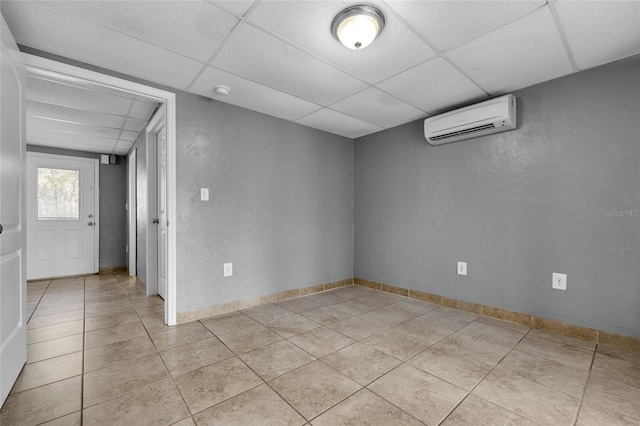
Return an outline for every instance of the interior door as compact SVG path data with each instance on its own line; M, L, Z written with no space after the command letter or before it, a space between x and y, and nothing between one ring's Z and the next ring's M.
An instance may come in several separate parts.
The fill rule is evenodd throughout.
M158 206L157 210L158 214L158 221L157 228L158 236L157 240L158 254L158 293L164 300L166 292L167 251L167 206L166 199L167 177L167 156L166 127L164 126L157 132L157 184L158 194L157 196Z
M97 190L97 159L90 159L28 152L27 160L27 279L35 279L95 273L99 270L97 251L98 227Z
M24 226L25 221L24 188L25 153L25 74L24 67L21 63L20 53L3 17L1 17L0 98L0 335L0 406L4 403L26 360L26 285L24 248L26 244Z

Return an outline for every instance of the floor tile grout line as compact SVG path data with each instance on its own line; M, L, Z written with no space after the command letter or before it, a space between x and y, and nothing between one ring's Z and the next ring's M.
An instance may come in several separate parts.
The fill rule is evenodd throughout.
M82 425L84 422L84 393L85 371L86 333L86 278L83 278L83 296L84 294L83 303L83 314L82 353L81 373L80 394L80 424Z
M464 398L455 405L444 417L437 425L442 425L446 420L474 391L500 364L515 348L529 333L530 329L509 349L491 369L468 391ZM527 418L516 413L509 409L498 404L494 404L501 407L510 412L514 413L520 417ZM530 420L534 423L538 423L528 418L526 420ZM487 401L493 404L493 402Z
M584 400L591 375L592 370L598 348L598 344L596 343L593 353L587 376L584 384L581 396L579 400L578 406L574 415L574 418L572 422L572 426L576 425L579 418L580 413Z
M143 386L130 390L126 392L99 402L87 407L82 407L81 410L84 411L84 409L96 406L116 399L122 396L132 393L136 391L144 388L151 385L152 385L168 379L165 378L152 383L149 383ZM153 345L153 341L148 334L148 331L145 326L145 332L147 332L147 336L149 337ZM100 369L91 371L90 373L101 370L109 367L105 367ZM88 349L94 349L100 347L107 345L101 345ZM121 365L125 363L123 362L113 365ZM159 355L159 353L157 350L154 343L154 348ZM139 317L139 319L144 328L144 325ZM166 372L169 373L169 377L172 377L168 371ZM83 369L83 377L84 375L84 367ZM119 343L118 341L113 343ZM139 338L143 336L138 336ZM130 340L129 338L125 340ZM160 356L160 357L162 361L162 357ZM164 366L164 360L163 363ZM166 370L166 364L165 367ZM135 307L134 310L135 312ZM136 313L137 315L137 310ZM106 327L109 328L111 327ZM84 396L84 391L83 394Z
M39 306L41 302L44 295L50 286L53 281L52 278L47 285L45 289L40 296L36 305L33 309L27 320L26 325L28 325L28 324L36 310ZM28 283L26 284L27 292L27 299L28 297Z
M147 334L147 336L150 340L168 375L182 401L188 412L189 416L181 420L188 418L193 418L193 414L182 393L172 374L167 366L165 361L157 347L154 341L151 337L151 334L145 325L137 310L134 305L134 309ZM131 300L127 294L127 297L131 303ZM145 387L150 385L148 383ZM173 328L169 328L170 331Z

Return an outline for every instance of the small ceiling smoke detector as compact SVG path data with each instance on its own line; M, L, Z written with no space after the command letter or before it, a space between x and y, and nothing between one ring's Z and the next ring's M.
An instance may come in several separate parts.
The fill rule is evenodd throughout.
M382 12L375 7L366 5L357 5L342 10L334 19L331 25L332 35L349 49L358 50L362 49L371 44L380 33L385 25L385 18Z
M229 95L230 91L230 90L228 87L224 86L216 86L214 90L216 94L217 94L221 96L225 96Z

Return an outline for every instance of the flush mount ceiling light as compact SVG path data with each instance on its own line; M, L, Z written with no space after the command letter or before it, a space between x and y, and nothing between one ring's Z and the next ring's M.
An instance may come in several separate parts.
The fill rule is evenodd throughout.
M383 13L378 9L372 6L362 5L356 5L345 9L338 14L334 19L331 26L333 36L349 49L358 50L366 47L373 42L383 29L385 24L385 19Z

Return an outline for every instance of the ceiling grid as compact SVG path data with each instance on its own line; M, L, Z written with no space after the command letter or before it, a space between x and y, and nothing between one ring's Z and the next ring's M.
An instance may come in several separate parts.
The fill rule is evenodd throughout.
M376 0L362 2L344 1L249 1L213 0L125 2L117 1L94 1L88 2L3 0L0 9L19 45L137 77L347 137L355 138L474 102L640 53L640 1L584 1L554 0L490 1ZM330 25L335 15L346 7L361 3L375 6L385 14L387 24L379 37L365 49L356 52L345 48L331 36ZM140 124L132 117L119 124L121 136L131 138L129 131ZM229 96L218 96L213 89L220 85L230 87ZM46 111L45 106L38 104L38 118ZM122 141L117 144L121 152L128 145Z

